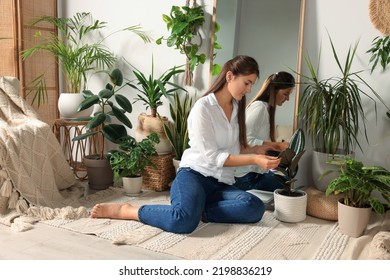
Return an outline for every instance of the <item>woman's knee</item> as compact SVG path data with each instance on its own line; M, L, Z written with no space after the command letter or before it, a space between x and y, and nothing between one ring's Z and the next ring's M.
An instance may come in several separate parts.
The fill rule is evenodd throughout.
M265 212L265 206L263 202L259 198L255 196L250 194L250 198L248 199L248 203L247 207L248 207L245 217L247 223L255 223L261 220Z

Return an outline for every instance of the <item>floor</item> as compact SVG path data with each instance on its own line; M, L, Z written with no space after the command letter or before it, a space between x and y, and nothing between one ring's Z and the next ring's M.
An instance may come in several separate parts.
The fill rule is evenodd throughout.
M64 230L40 223L35 223L33 229L23 232L19 232L13 231L10 227L0 224L0 259L5 260L129 260L153 260L162 259L171 260L178 259L177 257L161 253L157 253L137 247L125 245L119 246L112 244L111 241L97 237ZM94 193L86 187L85 195Z
M39 223L37 223L32 230L21 232L14 232L10 227L0 224L0 242L1 246L0 255L0 259L7 260L125 260L129 259L146 260L166 259L169 260L177 259L177 257L159 253L155 253L141 248L124 245L122 246L113 245L109 240L105 240L94 236L85 235L63 230Z

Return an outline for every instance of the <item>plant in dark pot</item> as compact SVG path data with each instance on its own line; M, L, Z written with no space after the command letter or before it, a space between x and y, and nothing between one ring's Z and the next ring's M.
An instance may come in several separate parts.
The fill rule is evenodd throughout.
M184 88L170 81L176 75L184 72L184 70L175 66L165 71L159 77L155 77L154 72L154 61L152 57L151 73L148 77L141 71L129 63L133 70L133 74L135 75L136 79L127 83L131 87L137 90L138 92L134 102L138 102L141 101L145 105L147 110L150 109L150 114L143 113L138 116L138 124L136 128L135 136L137 141L140 141L148 135L153 132L157 133L160 138L160 142L156 147L158 155L171 154L172 148L165 134L161 119L166 123L168 122L168 118L165 116L158 116L158 107L163 106L162 98L170 96L176 91L179 90L187 91Z
M312 168L315 187L324 192L332 178L329 177L319 180L320 176L327 170L335 167L326 163L333 159L335 154L353 155L354 148L357 146L362 150L361 146L358 140L359 133L363 133L368 142L368 137L366 131L366 121L365 112L363 107L362 96L366 96L373 103L376 115L377 113L376 102L370 93L384 104L380 96L360 75L361 71L352 72L352 66L358 45L358 43L348 49L347 56L345 62L341 63L332 40L329 35L334 60L340 71L340 75L320 79L309 57L305 56L306 64L310 73L310 76L301 75L305 78L304 85L305 86L301 96L298 113L301 118L302 125L309 137L313 146Z
M294 133L290 140L288 148L281 152L279 155L281 162L277 168L275 174L276 178L280 180L285 187L282 189L278 189L274 191L274 215L278 220L286 222L298 222L304 220L306 216L307 195L304 191L295 189L294 184L296 180L295 177L298 171L298 162L304 153L305 139L304 133L302 129L298 128Z
M339 175L331 181L326 191L326 195L337 194L341 193L344 196L338 202L338 214L339 228L341 232L352 237L358 237L362 235L369 221L372 211L382 215L385 211L385 207L379 199L379 196L376 196L372 193L376 192L381 196L388 207L390 206L390 172L381 166L366 166L361 162L353 158L344 155L341 159L332 163L340 165Z
M174 156L173 161L177 172L178 165L184 152L189 146L189 143L187 124L188 117L193 104L193 100L187 92L183 100L180 99L180 95L176 92L174 95L174 105L170 104L170 114L173 122L163 122L164 131L173 148L174 152Z
M83 161L87 168L89 186L94 189L104 189L113 184L113 171L109 163L105 149L105 138L115 144L120 144L120 139L128 135L126 127L132 128L132 124L126 114L132 112L132 107L131 103L126 96L118 93L119 90L124 87L123 82L123 77L122 73L119 69L115 69L110 73L105 71L109 76L111 83L107 83L106 87L97 94L93 94L90 90L83 90L85 98L78 107L78 111L82 111L91 107L91 106L98 105L100 109L92 117L82 118L89 121L85 127L86 132L72 139L74 141L86 141L91 137L95 137L100 140L94 141L99 143L97 154L93 154L85 156ZM112 117L116 117L120 124L112 123ZM113 102L115 99L116 103Z
M159 141L159 137L157 133L152 133L138 143L134 137L127 135L117 140L119 144L118 149L112 150L108 153L110 164L114 172L114 180L117 181L121 176L122 178L123 186L125 190L125 194L130 196L139 194L141 192L142 184L142 176L147 166L156 167L152 161L152 157L157 155L155 146Z

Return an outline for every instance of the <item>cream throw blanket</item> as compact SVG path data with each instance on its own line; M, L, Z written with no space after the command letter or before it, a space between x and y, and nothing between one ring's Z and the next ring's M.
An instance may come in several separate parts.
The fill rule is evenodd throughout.
M68 206L79 207L78 199L83 193L83 188L76 183L75 177L50 126L40 120L36 112L19 94L20 84L16 78L10 77L0 77L0 205L0 214L4 215L9 214L14 218L26 213L32 207L47 207L54 208Z

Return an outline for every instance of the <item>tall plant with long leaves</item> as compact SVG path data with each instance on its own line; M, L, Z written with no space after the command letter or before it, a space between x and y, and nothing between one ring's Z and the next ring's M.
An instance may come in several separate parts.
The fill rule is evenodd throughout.
M180 67L175 66L167 70L162 74L158 77L155 77L154 72L154 61L152 57L152 66L151 73L148 77L140 70L134 66L129 63L132 68L134 69L133 72L137 79L126 84L140 92L135 99L135 102L142 101L148 111L150 107L151 115L153 117L157 117L157 108L163 105L162 97L167 97L171 95L179 89L185 91L185 89L177 84L170 81L174 76L185 71ZM171 88L167 89L167 86L171 86Z
M117 59L114 54L104 43L109 37L118 32L123 31L130 31L139 36L145 42L150 42L150 38L141 29L139 25L134 25L111 33L103 37L100 32L107 27L107 22L93 19L91 13L83 12L77 13L72 18L66 18L47 16L43 16L36 19L32 22L32 26L43 23L47 23L51 24L58 30L58 34L54 31L50 32L48 36L42 36L42 32L35 32L34 37L41 39L38 43L31 47L22 51L21 55L23 60L27 59L39 51L44 51L52 54L57 58L61 71L64 75L65 81L65 91L71 93L79 93L87 87L87 76L92 70L100 71L111 67ZM30 85L33 89L28 94L34 93L33 103L37 101L38 106L46 102L48 98L44 73L32 80Z
M189 143L187 123L188 117L193 104L193 99L186 92L185 97L182 101L180 98L180 94L176 92L174 96L174 105L170 104L170 113L173 123L167 123L162 121L163 125L164 131L173 148L175 155L175 160L180 160L185 150L189 147Z
M365 115L362 104L362 94L373 102L375 111L377 114L376 100L365 91L365 87L379 100L384 104L383 100L379 95L360 75L361 71L352 72L352 67L358 46L358 41L354 46L350 46L344 63L341 63L330 35L329 37L334 59L340 71L340 75L323 79L319 79L318 72L319 63L316 71L309 56L305 54L305 61L310 73L310 76L301 75L307 80L304 83L305 87L301 97L298 114L301 118L303 126L307 132L313 144L313 148L317 151L334 155L341 146L344 154L350 154L357 145L362 151L362 148L357 138L360 131L362 130L367 141L366 122ZM321 51L317 60L320 61Z

